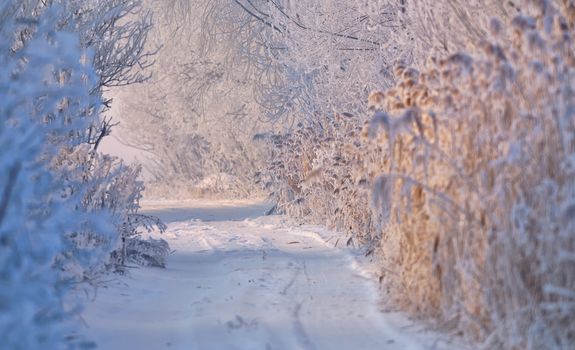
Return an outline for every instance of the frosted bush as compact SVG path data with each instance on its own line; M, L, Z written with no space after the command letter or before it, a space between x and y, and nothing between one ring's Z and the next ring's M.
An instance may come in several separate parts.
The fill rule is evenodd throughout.
M168 244L165 240L149 238L145 240L132 238L127 241L126 248L126 255L128 260L137 264L144 266L161 267L165 267L166 263L166 258L171 252Z
M63 153L52 163L58 174L66 179L66 193L78 193L81 203L76 208L78 218L97 216L99 220L82 222L77 229L67 235L70 244L61 261L71 272L70 278L95 283L101 274L109 270L123 270L131 255L126 249L127 245L140 240L140 229L148 231L156 228L163 232L166 226L157 218L139 214L139 204L144 188L143 182L139 178L142 169L138 166L126 166L116 157L92 152L90 147L85 144ZM106 236L99 222L105 222L108 226L108 235ZM165 259L165 253L157 259ZM69 167L63 166L68 161Z

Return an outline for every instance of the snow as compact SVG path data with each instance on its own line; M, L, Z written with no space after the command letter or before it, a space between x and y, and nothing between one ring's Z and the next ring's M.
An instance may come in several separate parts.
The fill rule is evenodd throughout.
M217 201L219 202L148 203L144 212L157 215L168 224L168 231L162 235L175 251L170 257L166 269L152 268L138 268L99 289L94 301L88 304L83 315L86 327L84 333L102 349L275 349L440 349L441 341L435 333L422 331L422 327L409 321L403 315L380 312L377 284L369 270L349 250L335 247L333 240L327 241L323 238L333 234L318 226L298 226L284 216L262 216L270 205L260 201Z

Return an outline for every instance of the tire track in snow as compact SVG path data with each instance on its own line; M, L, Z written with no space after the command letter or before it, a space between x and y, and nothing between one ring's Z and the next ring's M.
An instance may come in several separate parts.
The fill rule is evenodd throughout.
M293 312L293 316L294 320L293 325L294 333L298 343L302 350L317 350L317 348L311 340L309 336L306 332L302 323L300 319L300 313L303 302L300 302L296 304Z
M301 268L297 268L293 270L295 271L293 275L289 281L284 287L280 293L282 295L286 296L289 289L293 286L296 281L298 276L301 272Z

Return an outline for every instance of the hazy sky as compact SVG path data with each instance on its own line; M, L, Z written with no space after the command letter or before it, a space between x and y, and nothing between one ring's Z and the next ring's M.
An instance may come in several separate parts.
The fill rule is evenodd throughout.
M106 113L108 115L113 117L113 122L115 123L119 122L120 124L114 127L110 136L104 138L101 143L99 151L108 154L119 157L124 160L126 164L131 164L135 162L139 163L143 163L146 157L145 152L139 149L127 145L122 142L123 140L122 131L124 126L122 123L122 105L120 102L120 97L112 92L108 92L105 94L107 98L111 97L114 99L111 110ZM144 177L149 174L144 168L143 173Z

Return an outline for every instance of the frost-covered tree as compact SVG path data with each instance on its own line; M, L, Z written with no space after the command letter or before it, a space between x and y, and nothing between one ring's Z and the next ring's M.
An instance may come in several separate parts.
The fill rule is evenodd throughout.
M193 2L185 0L175 0L161 3L148 2L147 6L155 12L158 24L154 30L153 48L162 45L151 83L119 93L119 101L125 114L125 137L129 143L146 151L150 156L149 168L158 181L173 182L174 177L194 184L214 173L226 173L242 177L244 186L249 183L254 165L263 166L258 158L270 154L258 150L263 144L253 144L252 137L258 133L290 130L300 122L322 130L334 110L354 114L358 125L366 108L365 101L370 91L383 85L390 86L394 79L391 73L394 62L399 59L411 63L425 61L420 53L429 51L430 46L420 45L418 33L428 31L415 26L420 6L409 1L364 1L348 2L321 0L301 2L277 0L273 1L218 0ZM451 9L453 5L460 12L468 6L458 2L441 2L438 8Z
M226 173L241 178L245 187L254 172L249 169L262 162L256 158L270 154L257 149L263 145L253 145L252 137L261 132L294 131L293 127L301 123L320 131L333 121L333 110L353 115L357 127L365 121L366 101L371 90L392 86L396 81L392 71L397 60L416 68L424 65L430 55L445 55L463 49L477 49L477 43L486 38L489 20L493 17L508 19L518 13L530 14L534 11L537 1L504 2L491 0L464 1L460 0L362 0L347 2L332 0L293 1L229 0L202 1L174 0L165 2L147 2L146 7L154 11L157 20L152 47L162 46L153 79L149 84L119 93L120 104L126 113L124 135L128 143L144 150L150 157L149 170L159 182L172 182L175 178L195 184L215 173ZM568 1L555 0L557 7L570 6Z
M147 83L113 91L117 97L117 105L122 112L122 123L119 127L127 142L142 149L150 158L146 165L156 181L164 183L173 192L174 185L181 184L179 192L186 191L186 187L195 187L196 191L227 189L243 196L253 193L254 187L249 185L256 168L260 150L250 141L253 135L261 130L261 122L253 96L253 92L246 78L235 78L227 68L226 55L221 50L209 49L202 45L202 14L204 3L183 4L185 11L173 11L170 3L149 2L148 7L154 10L156 22L149 41L150 48L162 46L156 58L156 64L152 69L153 75Z
M333 1L316 1L310 6L290 2L238 1L209 1L203 2L174 1L149 5L155 11L158 24L154 30L154 39L163 45L159 54L154 76L149 83L120 93L120 104L125 114L125 133L129 143L141 148L151 155L150 168L157 180L172 183L174 178L196 183L214 174L224 173L240 179L243 187L249 187L256 169L263 167L269 154L251 139L258 133L289 130L300 121L321 128L320 116L330 115L333 108L353 112L359 111L368 92L390 76L383 64L399 50L382 50L388 43L381 40L389 29L366 30L367 23L360 6ZM381 21L389 20L391 13L382 13Z

